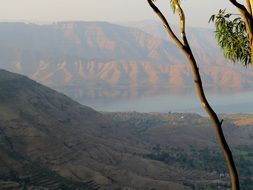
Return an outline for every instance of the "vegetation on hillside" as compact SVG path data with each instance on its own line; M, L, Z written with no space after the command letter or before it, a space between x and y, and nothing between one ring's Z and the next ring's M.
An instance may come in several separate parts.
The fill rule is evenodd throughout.
M123 112L113 113L105 112L105 114L121 125L129 126L138 130L140 137L143 141L147 141L152 144L150 153L141 156L145 158L160 161L170 166L174 166L187 171L192 171L192 178L198 172L204 172L201 176L202 181L206 176L206 182L204 183L198 182L190 177L184 181L184 184L194 189L211 189L215 190L219 186L223 188L229 188L230 184L226 165L222 153L216 145L209 142L209 140L213 141L210 132L200 133L205 139L204 133L209 133L209 139L203 144L194 144L191 139L190 143L183 143L183 141L188 142L188 138L199 138L199 134L193 131L189 132L191 130L197 130L197 131L209 129L210 122L206 118L196 114L190 113L151 113ZM253 181L251 177L253 173L253 157L251 145L247 144L252 138L252 130L253 123L249 125L239 127L233 125L242 119L241 118L250 120L253 116L249 114L235 114L233 115L223 115L227 120L224 127L226 130L225 132L230 134L234 142L232 148L235 155L235 161L238 166L238 172L240 175L241 189L246 190L253 186ZM245 140L245 144L241 142L231 134L233 130L236 136L238 135ZM175 141L171 135L166 136L167 133L172 134L177 138L176 144L169 144ZM211 181L212 177L215 179L220 179L218 184L213 184ZM184 139L179 135L180 131L185 134ZM168 138L168 140L164 142L164 138ZM149 137L155 135L154 139ZM241 130L246 132L239 132ZM216 174L218 178L214 177ZM195 140L196 142L201 139Z

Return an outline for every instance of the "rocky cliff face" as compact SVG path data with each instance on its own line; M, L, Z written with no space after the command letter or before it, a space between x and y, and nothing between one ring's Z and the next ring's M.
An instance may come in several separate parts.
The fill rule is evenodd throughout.
M164 35L156 24L146 25L136 24L140 29L129 27L125 27L102 22L66 22L49 25L41 25L14 23L1 23L0 26L0 66L6 69L24 74L39 82L59 90L76 99L81 101L86 98L124 98L165 94L170 93L183 93L192 91L193 85L190 68L182 55L173 44L164 37ZM233 92L252 89L253 79L252 69L245 69L231 64L225 61L219 49L216 47L212 31L203 29L189 29L190 37L196 57L200 65L200 70L204 79L205 87L210 90L222 92ZM154 30L151 26L157 26L158 29Z

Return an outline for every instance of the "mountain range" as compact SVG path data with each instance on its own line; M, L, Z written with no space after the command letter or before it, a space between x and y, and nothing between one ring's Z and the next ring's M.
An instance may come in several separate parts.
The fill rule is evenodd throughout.
M23 74L54 89L56 89L81 102L86 103L88 99L109 99L128 98L169 94L180 94L191 93L193 90L193 85L190 68L184 57L170 40L168 40L159 22L149 22L129 23L124 26L120 25L103 22L61 22L46 25L42 25L19 23L0 23L0 67L7 70ZM224 59L222 53L216 45L213 31L209 29L195 28L189 28L189 38L200 67L200 71L203 78L205 89L215 92L224 93L229 93L241 91L248 91L252 89L253 79L252 69L240 66L230 63Z

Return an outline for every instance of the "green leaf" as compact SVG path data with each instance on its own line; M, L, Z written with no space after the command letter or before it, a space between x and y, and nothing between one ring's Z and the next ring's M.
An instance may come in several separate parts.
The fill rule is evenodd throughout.
M215 36L219 46L222 48L224 56L228 59L234 62L240 62L244 64L246 66L251 63L250 45L249 43L248 36L247 34L245 25L241 17L236 17L232 14L228 13L227 14L225 10L219 10L218 14L210 16L209 22L213 22L215 26L216 30L215 31Z

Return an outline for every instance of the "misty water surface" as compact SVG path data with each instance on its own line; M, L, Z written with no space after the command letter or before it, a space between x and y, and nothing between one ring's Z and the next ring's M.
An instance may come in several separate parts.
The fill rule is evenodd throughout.
M149 112L194 112L204 114L202 107L200 105L199 101L195 95L190 95L186 96L180 95L165 95L161 96L157 96L138 98L135 99L106 101L98 100L93 101L83 102L84 104L92 107L97 110L102 111L113 111L111 112L120 111L126 111ZM253 113L253 92L245 92L241 93L221 95L213 94L207 95L209 101L214 108L218 113Z

